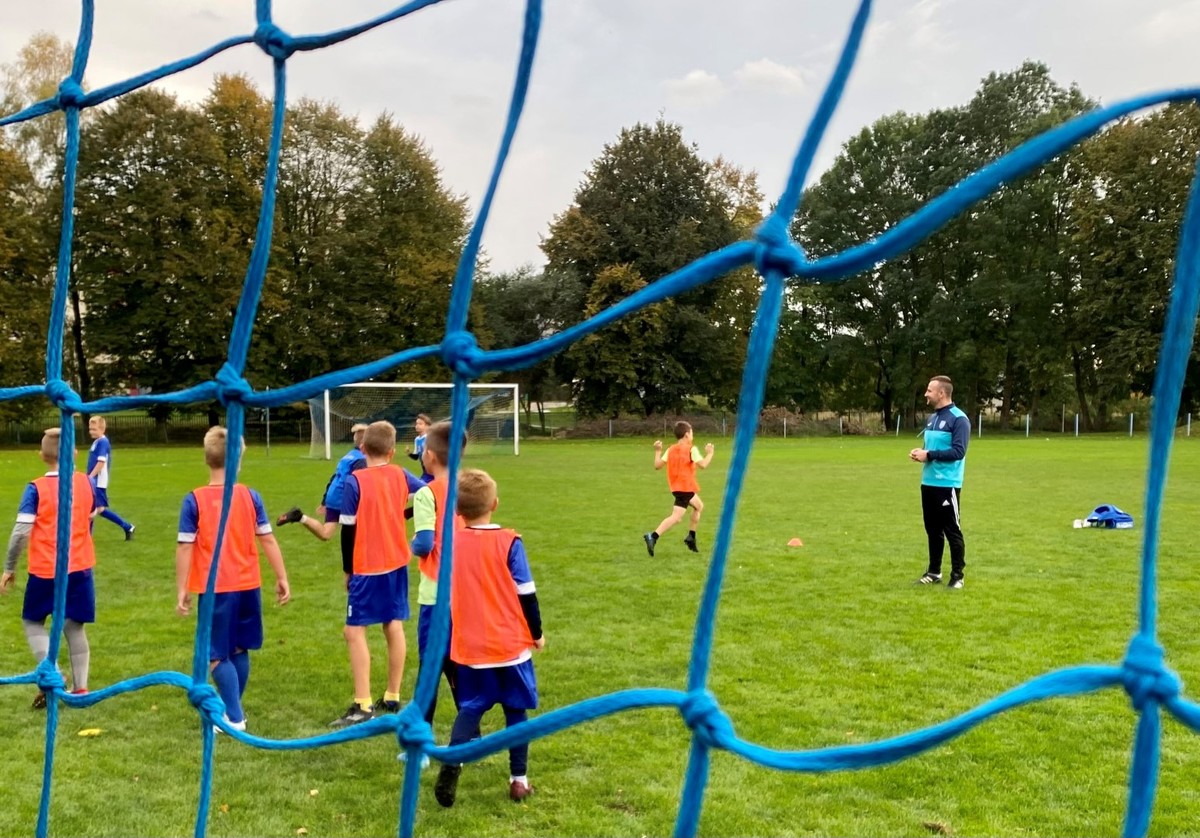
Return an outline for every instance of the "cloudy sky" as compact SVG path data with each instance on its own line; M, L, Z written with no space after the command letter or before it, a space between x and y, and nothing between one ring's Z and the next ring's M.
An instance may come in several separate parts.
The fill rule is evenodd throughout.
M780 191L793 154L855 10L847 0L548 0L527 108L483 244L497 270L542 261L539 243L555 215L568 207L584 172L622 127L663 116L684 126L685 135L710 160L720 154L758 174L769 199ZM883 115L900 110L916 112L965 102L987 72L1011 70L1027 58L1046 62L1059 82L1077 82L1085 93L1108 104L1147 91L1200 84L1200 0L877 0L863 53L818 158L817 172L828 166L846 137ZM289 96L331 100L365 122L385 110L424 139L441 165L448 187L475 200L482 194L497 146L517 60L523 0L446 0L339 46L294 56L289 63ZM88 86L99 87L174 60L254 28L254 0L98 0ZM46 29L74 42L78 31L78 0L0 3L0 62L9 62L33 32ZM275 21L293 35L323 32L371 18L400 4L398 0L275 0ZM269 91L270 60L255 47L246 45L163 83L186 101L203 98L216 72L245 72Z

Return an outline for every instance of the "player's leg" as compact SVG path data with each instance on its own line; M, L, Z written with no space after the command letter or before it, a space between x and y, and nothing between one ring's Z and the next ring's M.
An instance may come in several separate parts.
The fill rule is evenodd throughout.
M370 654L365 625L345 625L344 630L344 637L346 641L351 671L355 702L365 709L371 707L370 672Z
M928 564L926 574L920 579L935 582L940 581L944 548L942 504L946 497L942 487L930 486L921 484L921 492L923 523L927 535L928 549Z
M209 647L210 673L215 687L225 705L225 715L229 722L236 725L245 724L237 672L230 659L235 646L234 634L237 615L239 594L235 592L213 593L214 599ZM199 608L203 609L203 603L208 594L201 594Z
M422 604L419 607L417 630L418 654L418 668L424 665L431 626L434 606ZM425 721L432 726L437 704L437 690L435 689L429 705L424 714Z
M696 533L704 506L704 504L697 493L690 498L689 502L692 512L690 529L688 534L684 540L685 545L693 552L699 552L696 540Z
M40 578L30 574L27 581L22 610L22 623L29 647L36 663L40 664L48 655L50 638L45 619L53 612L53 580ZM38 690L31 706L35 709L44 709L47 703L45 694Z
M652 532L647 533L643 536L649 555L654 557L654 549L660 537L681 521L686 511L691 497L690 493L673 492L674 499L671 512Z
M388 662L387 673L387 685L384 698L385 702L389 700L397 702L401 686L406 655L406 639L402 621L398 619L384 624L383 631L387 645Z
M65 622L64 629L64 635L67 643L71 663L72 677L72 693L81 694L88 692L88 681L90 662L90 647L84 624L68 618Z
M237 600L237 620L233 635L229 659L237 675L239 696L244 695L250 673L250 651L262 648L264 636L260 587L250 590L239 592Z
M125 533L133 532L134 526L125 520L110 507L106 507L100 514L101 517L118 525Z
M527 710L536 708L538 703L537 684L532 660L526 660L519 664L498 670L498 678L501 685L500 696L507 728L527 720ZM509 752L510 766L509 791L511 800L519 802L532 794L533 788L528 779L528 742L512 747Z
M965 542L960 521L960 510L961 488L952 488L947 491L948 506L941 507L943 515L943 531L949 546L951 565L951 573L950 584L953 585L957 582L961 585L965 570Z
M458 682L461 705L451 730L450 745L462 744L474 738L477 734L484 713L497 703L494 689L495 669L477 669L467 666L459 667ZM462 768L461 764L443 763L435 787L435 796L441 806L451 807L456 799L457 785Z
M234 667L237 673L240 695L244 694L251 670L249 652L244 649L236 649L230 660Z
M67 642L72 672L72 693L81 694L88 692L88 680L90 661L90 646L85 629L85 624L95 622L95 592L92 568L68 573L68 582L65 614L64 635Z

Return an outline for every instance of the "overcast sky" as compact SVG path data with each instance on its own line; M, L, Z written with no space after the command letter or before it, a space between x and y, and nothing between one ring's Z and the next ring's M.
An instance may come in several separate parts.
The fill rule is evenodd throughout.
M568 207L586 169L623 127L662 115L683 125L685 136L708 159L721 155L757 173L769 200L780 192L793 154L845 35L855 4L843 0L546 0L542 34L526 110L483 243L496 271L543 261L539 244L554 216ZM847 137L883 115L900 110L915 112L964 103L987 73L1013 69L1026 59L1044 61L1061 83L1078 82L1084 93L1107 104L1142 92L1200 84L1200 0L878 0L866 44L818 158L817 173L827 167ZM448 0L340 45L289 60L289 96L331 100L366 123L385 109L427 142L450 188L476 202L483 191L497 146L516 65L524 4L521 0ZM253 32L254 0L99 0L87 85L100 87L199 51L230 36ZM78 0L4 0L0 5L0 62L9 62L34 31L47 30L73 42L78 35ZM323 32L365 20L399 5L395 0L275 0L275 21L293 35ZM270 59L254 47L245 45L162 84L189 102L203 99L216 72L246 72L270 93Z

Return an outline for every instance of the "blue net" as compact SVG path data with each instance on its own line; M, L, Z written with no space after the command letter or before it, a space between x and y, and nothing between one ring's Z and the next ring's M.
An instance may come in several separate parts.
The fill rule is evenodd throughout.
M511 370L533 365L632 312L715 280L738 267L753 264L764 281L741 390L733 463L747 463L788 282L833 283L905 252L1005 183L1039 166L1124 115L1167 102L1200 100L1200 89L1190 88L1150 94L1084 114L1025 143L964 180L879 236L837 254L812 261L787 234L815 153L843 90L863 37L871 3L861 0L831 79L801 143L778 206L752 239L724 247L656 281L587 321L529 345L483 352L466 325L479 244L528 89L542 15L541 0L527 0L517 75L497 159L457 269L442 341L268 392L256 392L243 376L270 250L286 98L287 61L294 52L325 48L439 2L417 0L364 23L324 34L293 36L273 24L270 0L257 0L254 34L230 38L202 52L103 89L86 92L81 88L92 40L94 0L82 0L81 24L72 70L53 97L0 120L4 126L64 110L67 127L61 233L46 357L46 383L0 389L0 401L46 395L61 412L59 508L71 508L75 413L219 400L226 409L229 434L223 508L215 553L219 555L240 454L246 408L274 407L311 397L328 388L376 376L420 359L440 358L453 374L452 416L459 430L466 426L469 382L488 370ZM164 395L107 398L85 403L64 380L62 350L73 237L74 193L80 138L80 112L196 65L230 48L254 43L272 59L274 70L273 124L260 218L225 363L213 381ZM1177 250L1176 274L1155 382L1139 602L1139 626L1120 665L1082 665L1046 673L942 724L870 744L784 752L741 740L707 685L716 613L745 470L731 468L710 566L697 617L686 691L651 687L597 696L456 747L438 747L423 716L438 687L439 667L422 666L412 701L399 713L322 736L276 741L232 730L222 719L224 705L207 681L212 596L205 597L198 616L192 673L158 672L120 682L85 696L69 695L56 668L65 611L70 516L60 516L51 645L47 659L32 672L0 679L0 684L35 684L49 696L44 772L36 835L48 833L56 732L61 704L80 708L154 685L171 685L184 690L200 715L203 756L195 835L205 836L210 802L215 723L241 743L268 750L306 750L379 735L394 735L408 756L400 803L398 835L414 833L421 754L446 762L467 762L603 716L645 707L676 707L693 736L675 833L687 837L697 833L713 748L724 749L760 765L788 771L823 772L882 765L929 750L1006 710L1044 699L1122 686L1138 714L1123 834L1141 837L1148 829L1157 784L1161 707L1193 729L1200 730L1200 707L1181 696L1181 681L1164 663L1164 653L1156 638L1156 563L1159 520L1168 460L1200 295L1200 174L1193 182ZM441 661L448 643L448 582L453 569L453 526L459 451L451 448L444 549L428 661ZM213 561L206 588L213 592L218 564Z

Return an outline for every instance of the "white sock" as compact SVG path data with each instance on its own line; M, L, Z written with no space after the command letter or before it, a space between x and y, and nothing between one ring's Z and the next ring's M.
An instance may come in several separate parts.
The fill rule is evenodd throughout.
M515 782L519 782L523 785L528 786L529 784L527 775L515 776L510 776L510 783Z

